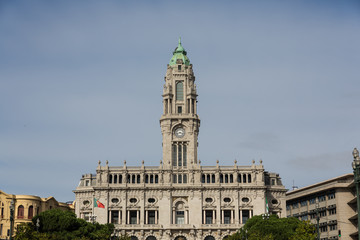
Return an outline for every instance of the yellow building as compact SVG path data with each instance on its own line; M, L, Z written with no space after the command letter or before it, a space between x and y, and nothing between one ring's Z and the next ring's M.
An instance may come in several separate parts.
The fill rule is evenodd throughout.
M9 238L10 234L10 209L12 202L14 207L14 219L13 232L15 232L16 226L22 223L31 222L31 219L38 214L44 211L56 208L63 210L67 210L74 211L74 208L72 204L70 204L59 202L53 197L41 198L37 196L29 195L18 195L8 194L0 190L0 239L5 239Z

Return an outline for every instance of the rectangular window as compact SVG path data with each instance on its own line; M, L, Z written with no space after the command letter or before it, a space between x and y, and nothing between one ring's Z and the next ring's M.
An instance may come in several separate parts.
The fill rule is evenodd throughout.
M334 199L335 197L335 193L332 193L328 194L328 199Z
M319 202L322 202L326 200L326 196L324 195L318 197Z
M336 214L336 208L328 210L329 211L329 215L332 215Z
M212 224L213 215L213 211L211 210L206 210L205 213L206 218L205 220L205 224Z
M153 211L148 211L148 224L155 224L155 211L151 210Z
M313 198L309 199L309 204L314 204L316 202L316 198Z
M231 224L231 210L224 210L224 224Z
M184 221L184 211L176 211L176 220L175 218L176 224L182 224L186 223Z
M300 203L301 206L304 207L302 206L307 206L307 200L302 200Z
M330 225L329 228L330 231L337 230L337 224L333 225Z
M180 81L176 83L176 100L182 100L184 99L183 94L184 92L183 87L183 83L184 82Z
M111 211L111 220L110 222L114 224L119 224L119 211Z
M172 156L173 166L177 166L177 157L176 159L177 153L177 147L174 143L173 147Z
M173 183L177 183L177 175L175 174L173 174Z
M88 212L84 212L86 213L83 213L83 216L85 221L89 221L90 219L90 214L92 213Z
M135 210L131 211L130 212L130 224L137 224L137 211Z
M250 215L249 214L249 210L242 210L242 223L245 224L247 220L248 220Z
M187 183L187 175L185 173L183 176L183 183Z
M183 166L186 167L187 165L187 147L184 143L183 148Z
M178 65L178 71L181 71L181 65Z
M180 145L178 145L178 166L182 166L182 146Z
M182 181L182 175L180 173L178 176L178 183L180 183L181 185Z

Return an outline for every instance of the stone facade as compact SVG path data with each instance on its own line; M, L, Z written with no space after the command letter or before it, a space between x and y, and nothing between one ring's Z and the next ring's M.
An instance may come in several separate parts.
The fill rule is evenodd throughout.
M348 174L331 179L286 193L286 199L287 217L297 217L302 220L310 220L312 223L317 224L317 214L319 214L319 225L320 239L323 240L338 239L347 240L358 239L356 223L357 225L356 196L354 186L354 178L353 174ZM341 233L341 238L339 238L339 233Z
M79 186L75 189L76 201L76 214L80 217L90 221L91 216L96 216L96 221L100 223L114 223L116 227L115 235L129 235L133 240L140 239L148 240L161 239L222 239L238 230L246 221L254 215L259 215L267 212L277 214L281 217L285 216L285 189L278 174L265 171L261 160L257 165L254 160L249 166L241 166L235 161L233 166L220 166L218 160L216 166L202 166L197 157L197 151L200 120L197 114L197 94L193 69L186 52L179 41L178 46L173 53L173 57L167 67L163 89L163 113L160 119L160 125L163 138L163 159L158 166L144 166L144 160L140 166L136 167L126 166L126 160L122 166L109 166L108 161L104 164L99 163L95 174L86 174L82 176ZM267 211L266 200L269 207Z
M72 204L62 203L57 201L54 197L42 198L37 196L29 195L18 195L8 194L0 190L0 239L8 239L10 235L10 212L11 200L14 204L14 218L13 233L15 233L17 225L24 223L31 222L32 218L38 214L44 211L49 210L53 208L57 208L63 210L75 211Z

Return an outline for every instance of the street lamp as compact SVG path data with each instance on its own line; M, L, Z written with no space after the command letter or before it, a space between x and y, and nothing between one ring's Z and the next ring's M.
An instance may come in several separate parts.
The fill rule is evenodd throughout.
M13 231L14 219L14 212L15 208L14 205L14 201L12 198L10 206L10 240L12 240Z
M356 188L357 205L358 221L358 239L360 240L360 236L359 232L360 228L360 207L359 192L360 174L360 161L359 152L356 147L355 149L354 147L353 153L354 161L353 159L352 165L354 172L354 181Z

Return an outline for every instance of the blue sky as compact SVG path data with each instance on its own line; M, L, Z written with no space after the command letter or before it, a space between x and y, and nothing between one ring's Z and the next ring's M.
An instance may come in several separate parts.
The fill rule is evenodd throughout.
M0 189L8 193L52 196L61 201L73 200L75 189L82 174L95 172L98 160L108 160L111 166L121 166L126 158L128 165L140 165L143 159L148 166L158 165L162 155L159 119L162 112L162 86L167 64L180 36L194 69L198 92L198 111L201 121L199 141L199 157L203 165L215 165L217 158L221 165L233 165L234 159L241 165L250 165L253 158L257 162L262 159L266 170L279 173L288 189L294 184L300 187L343 174L351 172L352 149L360 146L360 80L360 1L304 1L0 1Z

